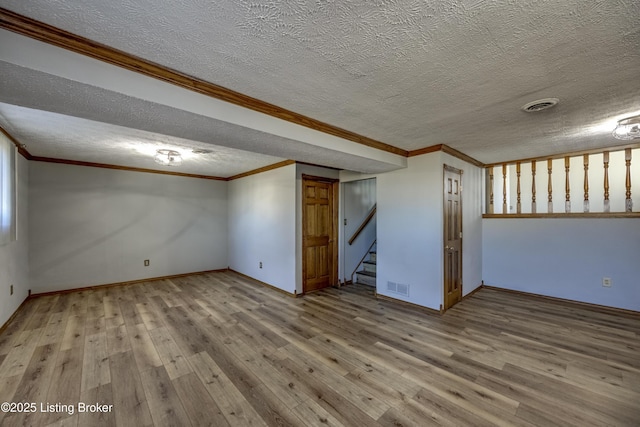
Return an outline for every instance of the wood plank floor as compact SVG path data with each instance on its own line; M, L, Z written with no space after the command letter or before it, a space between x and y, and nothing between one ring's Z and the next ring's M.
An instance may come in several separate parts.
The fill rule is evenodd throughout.
M224 272L35 298L28 301L0 337L0 402L36 403L37 410L30 413L0 413L1 426L313 426L424 426L433 425L640 426L640 316L484 289L454 307L442 316L374 298L370 288L357 285L327 290L295 299L258 285L232 272ZM113 405L106 412L80 412L79 403Z

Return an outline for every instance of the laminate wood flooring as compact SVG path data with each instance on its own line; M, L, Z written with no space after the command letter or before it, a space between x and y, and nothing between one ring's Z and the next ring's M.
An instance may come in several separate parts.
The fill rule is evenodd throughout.
M0 336L0 402L37 405L33 412L0 412L0 426L360 426L640 426L640 316L483 288L442 315L375 298L370 288L358 285L328 289L296 299L259 285L233 272L215 273L31 298ZM99 412L82 410L80 402L109 409Z

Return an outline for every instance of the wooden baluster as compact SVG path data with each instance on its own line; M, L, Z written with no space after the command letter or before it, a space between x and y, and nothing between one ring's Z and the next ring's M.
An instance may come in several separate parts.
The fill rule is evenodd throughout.
M626 176L626 180L625 182L626 188L625 211L628 212L632 212L631 186L631 148L627 148L625 151Z
M609 189L609 179L608 175L609 161L609 152L603 152L604 172L604 203L603 212L610 212Z
M586 154L583 156L584 174L584 212L588 212L590 211L589 200L589 191L588 176L589 160L589 156L590 155Z
M502 211L503 215L508 213L507 206L507 190L506 185L507 169L507 165L503 163L502 167L503 181L503 207Z
M535 179L536 171L536 162L534 159L531 163L532 181L532 205L531 209L534 214L536 213L536 183Z
M489 188L490 194L489 209L489 213L492 214L494 213L494 167L490 167L489 170L489 184L490 190Z
M548 205L547 212L549 213L553 213L552 192L552 159L548 159L547 163L548 175Z
M571 213L570 190L570 180L569 176L570 166L570 157L565 156L564 160L565 168L565 213Z
M517 162L516 165L517 185L517 213L520 214L521 212L521 184L520 180L521 174L521 166L520 162Z

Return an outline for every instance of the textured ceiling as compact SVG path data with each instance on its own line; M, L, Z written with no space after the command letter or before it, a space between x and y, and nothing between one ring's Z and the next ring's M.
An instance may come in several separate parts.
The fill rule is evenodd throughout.
M109 164L136 168L159 169L153 158L157 150L168 149L180 152L184 161L181 166L167 169L184 173L222 177L228 177L242 173L249 169L256 169L279 162L285 159L190 140L63 115L0 103L0 121L9 132L19 141L29 141L25 148L34 156L56 158L88 162ZM209 154L194 154L193 150L211 150Z
M316 146L175 108L141 99L0 61L0 114L0 124L21 143L25 144L31 155L163 170L167 168L151 163L149 156L141 153L139 159L125 158L122 152L112 150L109 138L105 135L97 135L89 141L99 141L100 147L93 147L72 131L80 123L90 123L94 130L101 129L113 136L124 135L133 143L133 135L141 135L141 144L147 144L151 138L157 138L159 147L179 141L180 145L206 148L202 144L208 145L213 149L228 147L227 153L233 154L232 158L223 156L209 156L192 165L192 161L186 161L180 166L172 167L171 171L227 177L288 159L368 173L384 172L399 168L374 159ZM231 160L233 164L223 165Z
M640 1L630 0L548 2L539 0L469 1L293 1L109 0L0 0L2 7L163 65L354 132L409 150L444 143L486 163L616 145L611 133L615 120L640 110ZM560 97L560 104L552 110L526 115L518 109L529 101L548 97Z

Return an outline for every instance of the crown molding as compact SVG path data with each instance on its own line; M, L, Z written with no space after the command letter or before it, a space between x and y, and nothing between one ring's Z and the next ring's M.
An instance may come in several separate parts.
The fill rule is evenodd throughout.
M15 139L12 135L1 126L0 127L0 133L4 134L16 147L18 151L18 153L28 160L31 160L33 157L26 149L24 144L22 144Z
M430 153L440 151L442 151L443 144L439 144L431 146L430 146L410 151L408 153L407 157L412 157Z
M185 177L212 180L227 181L228 178L213 176L169 171L166 171L117 165L80 161L47 157L35 156L31 156L29 160L34 161L70 165L91 167L107 169L127 171L148 173L166 175Z
M203 179L225 181L229 181L253 175L297 163L307 165L323 167L323 166L302 162L297 162L294 160L286 160L259 168L228 177L220 177L207 175L193 174L178 172L149 169L98 163L65 159L37 156L33 156L26 150L25 146L13 137L13 136L0 125L0 133L4 134L18 149L19 153L27 160L32 161L61 164L119 170L185 177ZM336 168L326 167L332 170Z
M285 160L280 162L270 165L242 173L232 176L225 180L230 181L261 173L275 169L294 164L297 162L293 160Z
M149 61L44 23L13 12L6 9L0 8L0 28L87 56L138 73L202 94L296 124L347 140L387 152L406 157L408 152L400 148L373 139L323 122L226 88Z
M408 152L408 157L412 157L430 153L435 152L441 151L466 162L481 168L486 166L485 164L459 151L444 144L439 144L430 146L419 149L413 150Z
M443 144L442 147L442 151L452 156L474 165L481 168L485 167L485 164L455 149Z

